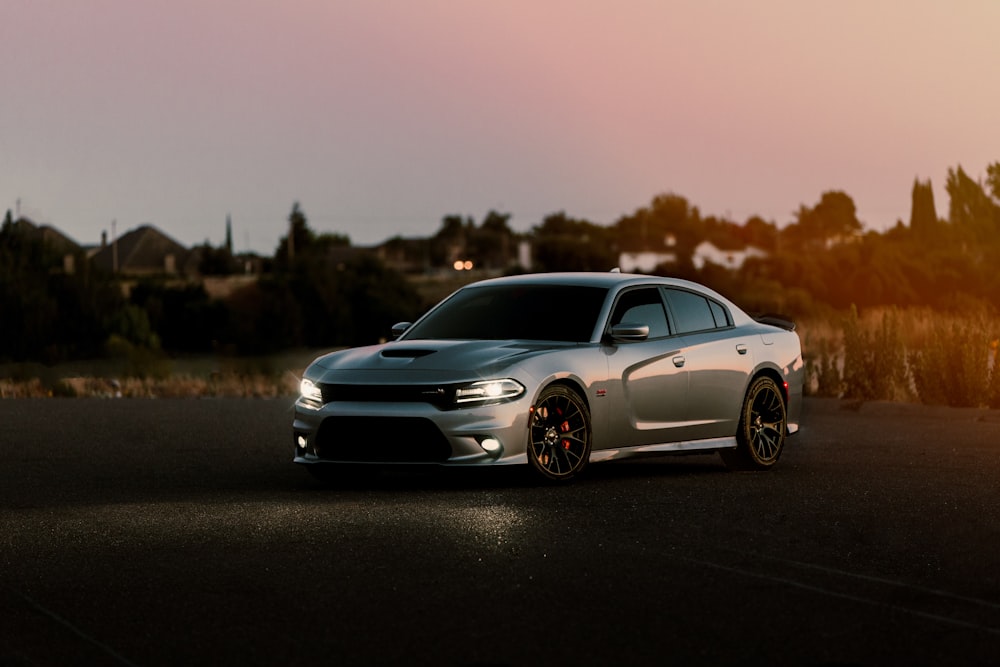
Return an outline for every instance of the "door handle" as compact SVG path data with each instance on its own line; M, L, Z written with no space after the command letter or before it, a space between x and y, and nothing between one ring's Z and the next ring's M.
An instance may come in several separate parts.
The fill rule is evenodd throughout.
M675 356L672 360L675 366L679 368L684 366L686 360L684 356Z
M736 347L737 352L741 355L746 355L748 351L748 349L746 345L741 343L742 344L737 344Z

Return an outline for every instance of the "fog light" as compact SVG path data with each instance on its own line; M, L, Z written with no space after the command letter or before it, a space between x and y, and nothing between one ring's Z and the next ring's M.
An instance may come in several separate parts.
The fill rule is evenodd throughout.
M489 437L481 440L480 445L485 451L492 454L500 450L501 448L501 444L496 438Z
M300 435L297 438L297 443L299 447L299 448L304 449L306 448L307 442L306 438L304 436Z

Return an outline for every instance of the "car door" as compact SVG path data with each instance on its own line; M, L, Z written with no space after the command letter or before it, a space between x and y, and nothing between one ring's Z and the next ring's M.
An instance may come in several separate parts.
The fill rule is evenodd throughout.
M736 432L748 377L754 366L752 336L739 337L732 325L732 318L725 306L702 294L677 288L665 288L664 292L670 313L672 326L679 332L683 340L681 355L688 375L688 397L685 416L689 424L688 432L692 439L734 436Z
M641 340L613 340L606 336L603 348L608 360L610 408L608 412L610 437L606 445L610 448L664 443L687 439L687 409L688 371L678 359L683 354L681 339L670 330L661 292L657 286L635 288L624 291L617 298L607 329L619 324L649 326L649 336Z

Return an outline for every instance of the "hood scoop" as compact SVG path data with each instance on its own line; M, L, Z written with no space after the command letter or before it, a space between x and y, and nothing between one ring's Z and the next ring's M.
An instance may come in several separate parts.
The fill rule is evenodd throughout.
M384 358L408 358L410 359L423 357L434 353L437 350L429 349L407 348L399 348L397 349L391 348L381 350L380 355Z

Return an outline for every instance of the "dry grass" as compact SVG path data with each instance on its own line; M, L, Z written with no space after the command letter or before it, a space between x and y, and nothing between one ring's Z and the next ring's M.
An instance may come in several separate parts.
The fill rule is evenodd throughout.
M197 377L185 375L162 378L129 378L117 379L86 377L74 377L62 378L50 383L37 378L26 380L0 379L0 398L86 397L91 398L197 398L220 397L249 398L273 398L281 396L294 396L298 390L299 376L289 372L279 376L265 375L218 374L208 377Z
M1000 399L1000 375L997 371L997 350L1000 345L1000 315L988 312L971 312L965 315L946 314L924 308L883 308L867 310L859 314L854 325L863 342L871 346L861 350L872 368L851 369L848 362L846 331L851 328L850 314L824 319L806 319L799 322L798 327L808 371L806 392L814 395L845 396L851 393L842 381L875 370L879 356L896 355L893 349L879 350L878 335L888 324L900 351L891 385L878 397L882 400L913 401L970 405L978 402L994 407ZM953 388L954 380L972 380L971 389ZM948 388L936 394L929 389L935 385ZM967 357L971 362L958 363Z
M159 358L153 363L137 370L132 363L120 360L102 360L72 363L49 368L36 364L23 364L0 367L0 398L92 397L97 398L198 398L221 397L246 398L271 398L296 395L301 374L310 361L326 350L301 350L263 358L225 358L205 357L170 360Z

